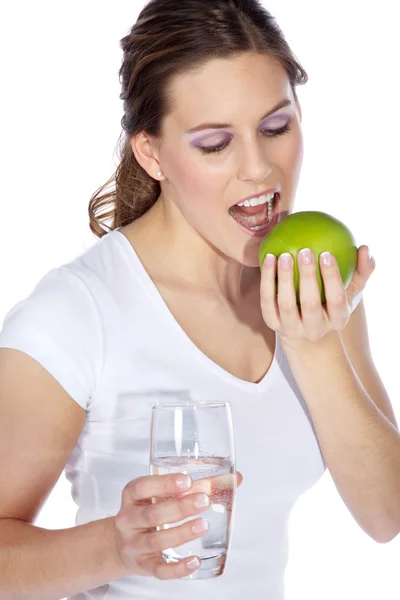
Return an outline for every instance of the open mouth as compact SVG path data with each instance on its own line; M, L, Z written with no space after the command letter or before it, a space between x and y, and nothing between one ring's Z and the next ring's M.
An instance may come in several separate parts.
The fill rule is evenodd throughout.
M274 195L273 199L257 206L245 207L233 206L229 209L229 213L237 222L248 230L257 233L263 233L272 228L276 221L279 213L279 207L280 195L278 191Z

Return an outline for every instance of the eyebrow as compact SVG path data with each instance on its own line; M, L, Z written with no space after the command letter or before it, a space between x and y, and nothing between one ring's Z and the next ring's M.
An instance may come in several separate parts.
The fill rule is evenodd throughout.
M233 126L229 124L208 123L204 123L190 129L186 133L188 134L197 132L204 129L214 129L229 128ZM260 119L261 121L280 109L291 104L291 99L283 99L273 108L269 111Z

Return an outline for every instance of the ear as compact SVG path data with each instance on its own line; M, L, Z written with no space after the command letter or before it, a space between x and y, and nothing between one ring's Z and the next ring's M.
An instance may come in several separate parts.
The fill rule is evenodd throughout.
M157 172L161 170L160 163L159 163L155 140L150 136L144 132L140 132L137 136L132 137L130 143L135 157L137 161L141 166L151 177L155 178Z

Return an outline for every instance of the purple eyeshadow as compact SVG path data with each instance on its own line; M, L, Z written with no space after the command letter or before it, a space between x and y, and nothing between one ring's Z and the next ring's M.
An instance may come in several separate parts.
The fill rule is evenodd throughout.
M290 119L289 115L281 114L283 115L276 115L271 117L261 124L260 128L263 129L269 126L273 125L277 129L287 124ZM210 142L210 140L215 140L217 135L215 131L213 133L209 133L200 137L191 140L191 147L201 147L203 142ZM214 142L214 145L224 144L231 139L231 136L226 136ZM209 147L213 147L211 144Z
M261 124L261 128L264 128L268 126L275 125L276 121L278 122L278 126L277 128L282 126L286 124L290 120L290 116L282 114L283 115L279 115L271 117L268 120ZM284 121L283 123L280 121Z
M197 138L191 141L191 145L197 147L202 144L203 140L205 142L210 142L210 140L215 140L216 136L215 132L214 134L208 134L208 135ZM220 144L218 143L224 143L230 139L230 136L222 138L222 140L218 140L214 143Z

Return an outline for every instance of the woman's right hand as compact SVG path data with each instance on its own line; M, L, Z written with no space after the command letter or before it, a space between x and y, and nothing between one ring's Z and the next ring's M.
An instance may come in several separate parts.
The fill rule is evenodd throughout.
M122 493L121 509L112 521L113 534L116 544L117 556L128 575L136 575L153 576L159 579L176 579L188 576L199 567L199 560L195 557L189 557L176 563L165 563L161 555L162 550L177 547L200 537L207 532L207 522L201 518L191 520L181 525L158 531L154 528L170 523L175 523L207 510L210 500L208 494L204 493L206 479L193 482L189 476L182 474L144 476L129 482L125 487Z

